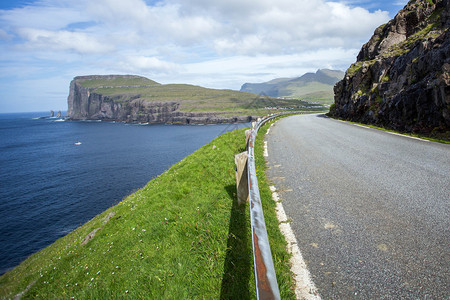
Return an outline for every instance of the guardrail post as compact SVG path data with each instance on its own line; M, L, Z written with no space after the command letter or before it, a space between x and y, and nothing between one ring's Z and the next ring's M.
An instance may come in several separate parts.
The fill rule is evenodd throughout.
M249 129L245 131L245 140L246 150L248 150L248 145L249 141L252 131L253 130Z
M237 196L238 201L238 205L242 205L243 203L247 202L249 197L248 182L247 160L248 156L248 152L242 152L242 153L235 155L236 173Z

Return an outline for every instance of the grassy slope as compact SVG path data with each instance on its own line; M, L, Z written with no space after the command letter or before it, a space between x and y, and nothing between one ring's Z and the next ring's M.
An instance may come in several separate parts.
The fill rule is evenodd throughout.
M306 85L302 86L289 85L282 89L280 89L280 94L287 96L291 98L296 98L312 103L318 103L322 104L329 105L334 102L334 95L333 86L322 83L316 82L308 82Z
M329 94L333 96L333 86L318 82L309 82L304 85L300 86L293 84L288 85L282 89L280 90L281 96L282 95L286 94L287 96L296 97L301 97L309 94L318 93L322 92L323 93Z
M0 298L10 298L22 291L27 290L23 298L120 298L124 297L162 299L218 299L250 299L255 297L249 214L248 206L241 208L237 207L234 164L234 155L244 150L244 133L242 129L223 135L175 165L166 172L151 181L143 188L48 247L30 257L19 266L0 277ZM266 218L282 299L293 299L292 285L284 239L279 232L270 193L264 178L264 160L262 156L262 131L256 145L257 169ZM103 225L94 238L85 245L80 245L85 236ZM110 212L116 213L107 223L102 223Z
M267 107L278 106L280 107L291 106L295 107L308 105L304 102L299 100L284 100L268 97L259 96L255 94L225 89L212 89L186 84L166 84L162 85L142 77L137 78L92 79L80 81L83 86L90 88L91 93L96 93L113 98L115 102L128 101L138 95L139 99L146 101L161 102L175 101L181 103L180 107L180 111L194 112L215 112L232 116L237 115L264 115L273 112L264 108Z
M126 77L115 77L111 78L102 78L84 79L78 80L83 87L89 88L93 88L101 86L107 86L112 87L116 86L151 85L159 85L159 83L144 77L134 77L130 78Z
M247 86L246 89L250 89L257 93L261 93L264 89L270 96L274 94L267 91L272 90L276 90L277 92L276 96L281 97L287 97L293 99L302 100L304 101L329 105L334 102L334 92L333 90L334 84L326 83L332 79L329 78L334 78L337 80L341 80L345 74L340 71L322 69L320 73L312 74L308 73L301 77L297 78L279 78L268 82ZM311 76L316 76L316 79L311 79Z

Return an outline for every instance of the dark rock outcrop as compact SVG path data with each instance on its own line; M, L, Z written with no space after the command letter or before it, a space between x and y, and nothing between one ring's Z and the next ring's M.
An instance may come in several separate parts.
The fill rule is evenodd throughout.
M330 113L339 118L387 127L400 131L430 133L434 131L444 133L450 131L450 95L450 39L449 0L412 0L397 14L394 19L376 29L373 36L362 48L357 57L357 61L346 72L345 78L334 86L335 104Z
M98 88L116 88L119 86L101 86L87 87L83 85L83 82L95 80L122 80L126 79L133 80L149 80L149 85L120 86L120 88L141 87L150 87L158 84L143 77L132 75L92 75L90 76L79 76L74 78L70 84L70 90L68 98L68 118L74 120L105 120L130 122L153 123L190 124L212 124L221 123L250 122L258 117L256 116L225 116L220 112L188 112L180 110L181 101L148 101L139 94L134 93L106 95L96 92Z

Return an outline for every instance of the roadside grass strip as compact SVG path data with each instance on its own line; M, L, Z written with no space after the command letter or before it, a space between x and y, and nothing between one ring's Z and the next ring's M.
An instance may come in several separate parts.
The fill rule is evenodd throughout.
M252 299L256 297L254 282L249 211L247 204L242 207L237 206L234 155L245 150L244 128L222 135L173 166L166 172L150 181L146 186L46 248L32 255L17 267L0 277L0 299L7 299L51 299L55 298L84 299ZM266 167L263 155L263 133L257 140L255 149L257 176L260 183L260 191L280 292L282 299L295 299L293 283L289 266L289 255L286 250L286 243L278 227L274 204L264 173Z

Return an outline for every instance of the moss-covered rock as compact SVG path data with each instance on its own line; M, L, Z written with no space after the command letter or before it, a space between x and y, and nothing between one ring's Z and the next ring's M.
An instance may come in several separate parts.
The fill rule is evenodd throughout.
M411 0L392 20L376 29L373 36L362 48L355 63L347 70L345 78L335 85L335 101L334 116L345 119L387 127L397 130L415 132L445 132L450 131L450 65L449 0Z

